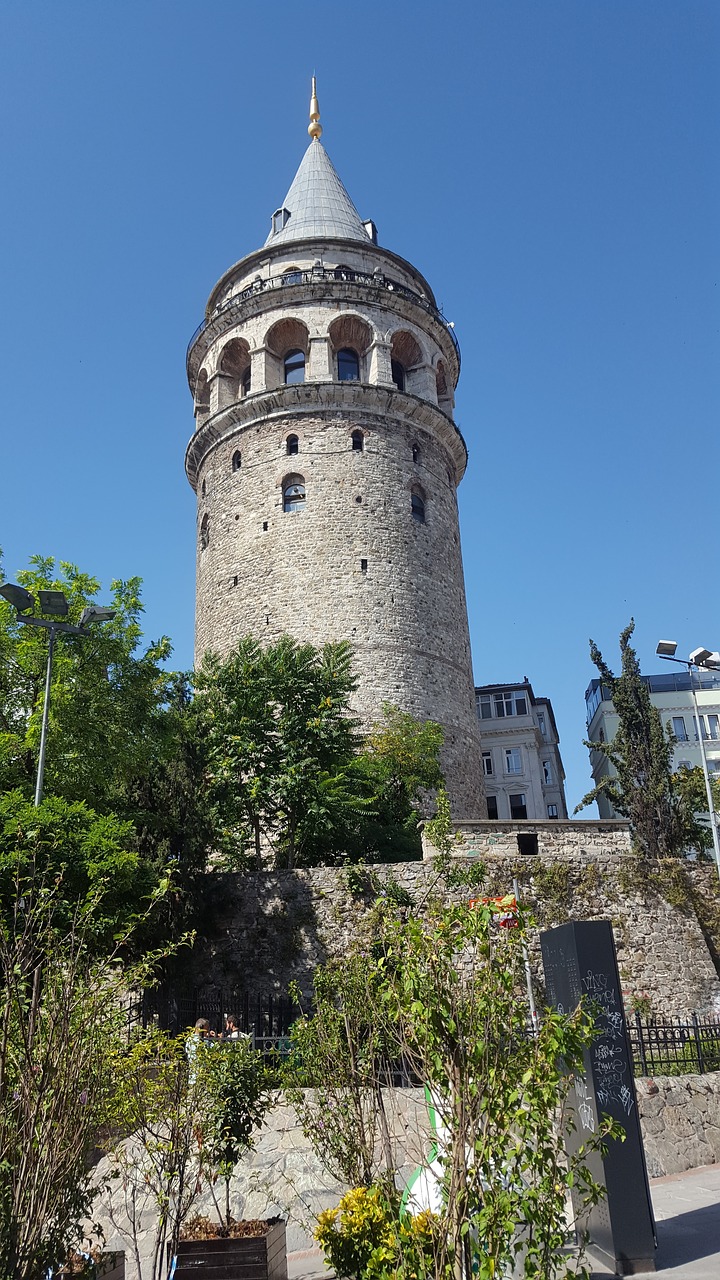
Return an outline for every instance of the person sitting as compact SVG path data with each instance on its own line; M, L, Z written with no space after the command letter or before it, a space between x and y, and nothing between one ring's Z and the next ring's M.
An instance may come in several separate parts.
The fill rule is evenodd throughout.
M225 1031L222 1039L226 1042L235 1041L243 1041L247 1043L251 1042L251 1035L244 1033L240 1030L240 1026L239 1019L233 1014L227 1014L225 1021Z

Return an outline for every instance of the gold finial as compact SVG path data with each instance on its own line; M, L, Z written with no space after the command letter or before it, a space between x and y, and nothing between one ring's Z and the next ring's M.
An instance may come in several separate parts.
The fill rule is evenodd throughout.
M319 140L323 130L319 122L320 116L319 106L316 91L316 77L313 75L312 80L310 110L310 123L308 127L308 134L315 140Z

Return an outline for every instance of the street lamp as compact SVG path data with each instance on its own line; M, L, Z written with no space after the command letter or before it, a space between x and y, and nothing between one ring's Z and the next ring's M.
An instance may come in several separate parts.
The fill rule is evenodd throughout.
M656 648L656 654L660 657L687 667L689 675L690 687L695 713L695 719L700 747L702 766L706 790L714 852L717 870L720 878L720 841L706 754L702 723L693 680L693 671L702 668L710 670L720 669L720 652L713 652L701 647L693 651L687 660L676 658L677 641L660 641Z
M48 653L38 766L34 805L38 806L42 799L53 659L55 639L58 633L87 636L89 624L114 618L116 610L97 606L89 606L84 609L78 627L58 620L67 616L69 608L67 599L62 591L38 590L38 600L41 611L52 616L48 618L35 617L33 612L36 602L32 593L17 584L7 583L0 587L0 594L15 608L17 620L23 624L48 629Z

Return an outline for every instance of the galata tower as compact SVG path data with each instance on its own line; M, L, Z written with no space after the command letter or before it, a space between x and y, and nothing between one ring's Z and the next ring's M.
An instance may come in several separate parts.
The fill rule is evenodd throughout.
M444 765L454 818L484 815L480 748L474 696L456 495L467 461L466 445L452 417L460 362L458 341L437 307L430 285L413 265L378 244L376 226L360 217L321 143L319 109L313 79L308 147L283 203L273 214L266 244L231 267L211 292L203 322L189 344L187 366L197 425L186 454L186 472L197 497L196 658L209 649L226 654L246 633L268 643L285 634L315 645L343 639L352 642L360 682L354 703L364 725L371 725L387 702L417 717L438 721L445 731Z

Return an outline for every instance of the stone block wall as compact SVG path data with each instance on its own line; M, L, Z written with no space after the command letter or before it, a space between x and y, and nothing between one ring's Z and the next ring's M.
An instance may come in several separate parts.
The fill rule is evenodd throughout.
M538 931L575 919L609 919L613 925L623 989L629 1010L639 1004L659 1016L720 1010L720 982L714 958L714 923L720 910L720 893L715 869L685 864L651 874L632 857L626 824L593 822L493 823L462 824L460 866L484 865L483 890L490 895L509 892L517 877L521 899L532 911L539 926L530 939L532 965L540 999L544 995ZM252 995L285 990L292 979L309 994L315 967L369 934L374 900L394 884L407 891L418 909L432 895L461 900L469 891L448 893L431 860L348 870L330 867L209 877L207 899L196 946L187 959L182 979L187 985L249 990ZM517 835L536 829L541 852L525 858L517 852Z
M636 1085L648 1171L650 1178L683 1172L689 1169L717 1163L720 1159L720 1072L703 1075L690 1075L637 1080Z

